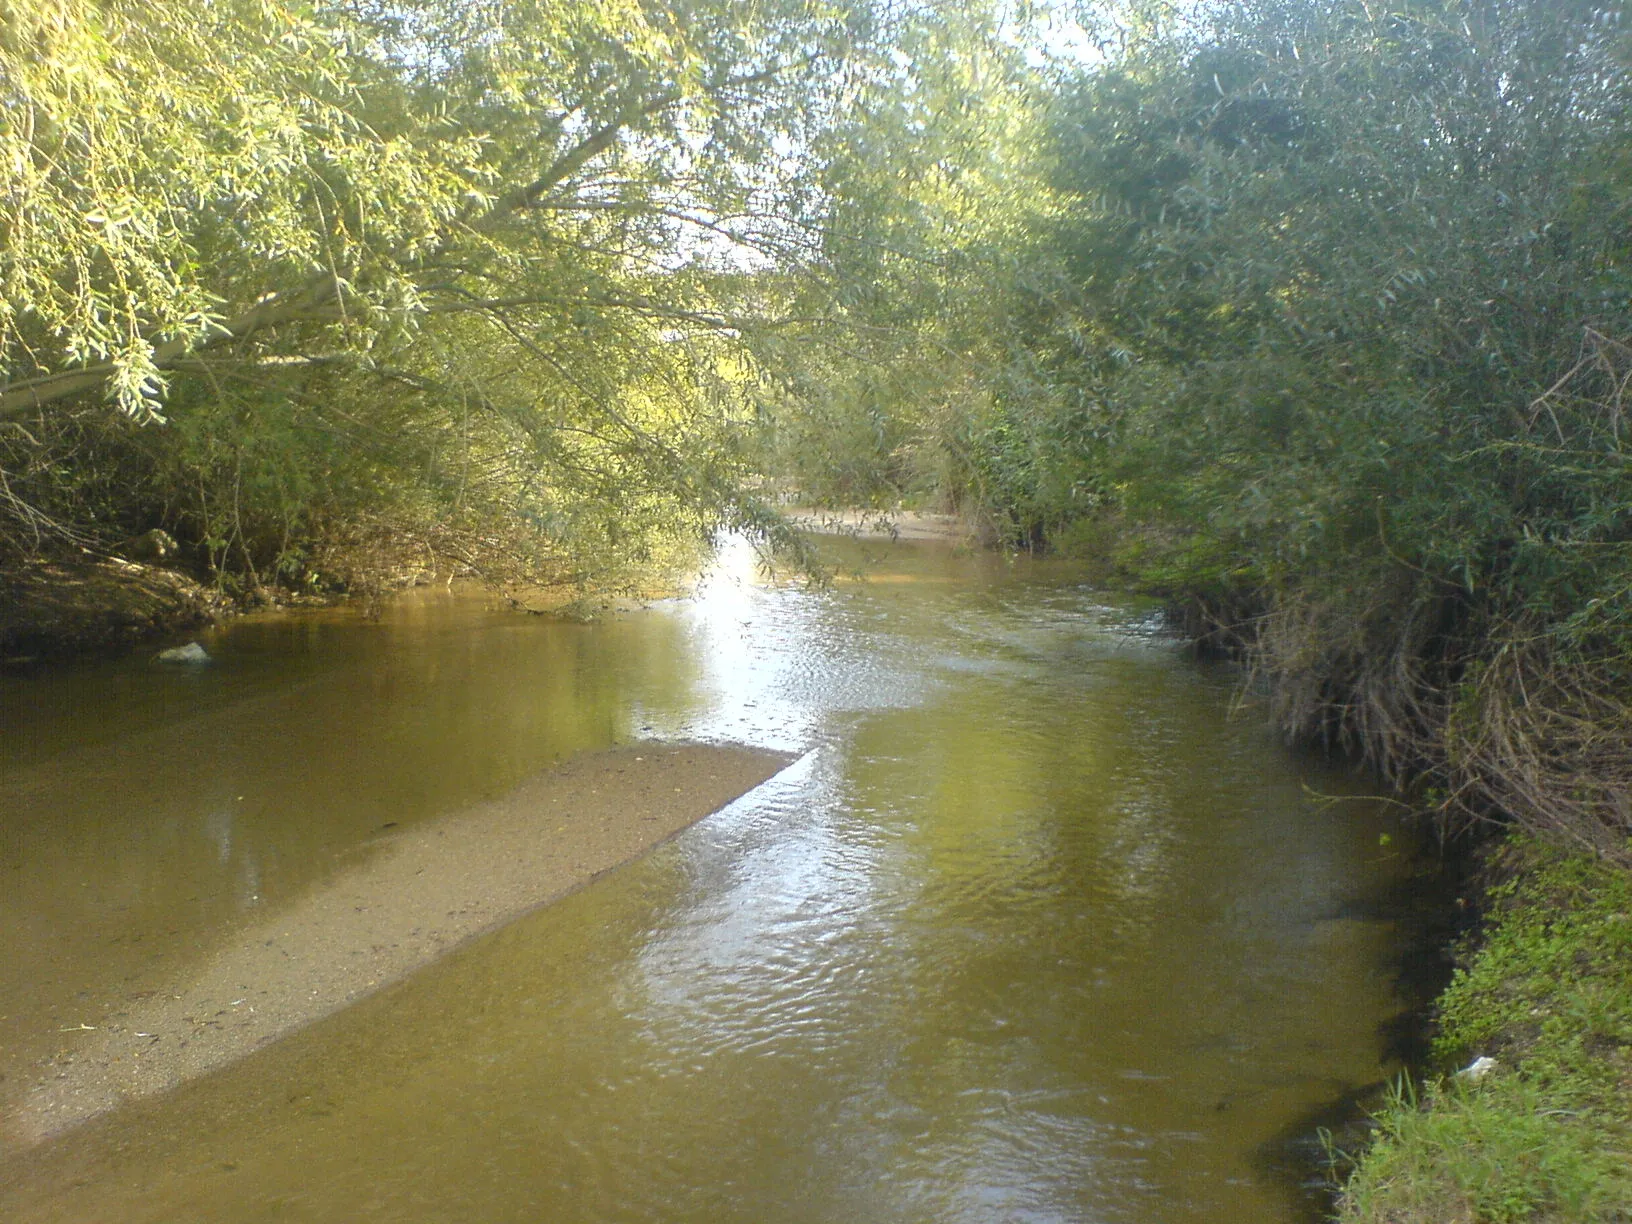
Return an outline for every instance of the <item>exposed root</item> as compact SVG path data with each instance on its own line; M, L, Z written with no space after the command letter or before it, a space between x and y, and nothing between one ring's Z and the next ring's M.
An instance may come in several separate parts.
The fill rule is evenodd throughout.
M1416 787L1448 836L1480 823L1514 821L1547 838L1632 864L1632 703L1632 668L1625 660L1565 658L1553 637L1507 625L1487 634L1471 630L1465 605L1416 573L1401 570L1367 587L1365 598L1306 600L1283 595L1263 598L1264 612L1236 616L1243 603L1193 605L1188 629L1200 644L1232 644L1248 668L1248 686L1267 693L1273 719L1288 738L1351 753L1374 765L1391 783ZM1473 641L1481 647L1477 659L1460 658L1457 645Z

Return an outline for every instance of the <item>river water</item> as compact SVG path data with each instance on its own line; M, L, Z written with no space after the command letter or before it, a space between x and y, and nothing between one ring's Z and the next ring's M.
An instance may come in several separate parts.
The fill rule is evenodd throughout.
M160 669L140 659L5 680L0 767L0 1041L57 1043L7 1019L72 1016L92 984L138 974L151 949L128 931L207 949L212 933L312 888L350 846L496 792L571 752L644 738L733 740L801 754L786 772L635 864L460 950L417 976L165 1097L126 1109L0 1165L0 1217L13 1221L394 1221L865 1224L902 1221L1271 1224L1319 1218L1310 1157L1322 1111L1399 1070L1384 1036L1405 1007L1396 978L1415 933L1387 899L1423 886L1411 836L1388 805L1359 798L1366 782L1278 745L1251 710L1231 715L1237 675L1187 658L1144 605L1086 587L1068 566L962 554L940 544L844 546L873 554L868 579L816 590L763 578L734 544L697 597L588 626L524 617L438 590L405 597L376 622L347 611L241 621L204 638L217 662L194 671Z

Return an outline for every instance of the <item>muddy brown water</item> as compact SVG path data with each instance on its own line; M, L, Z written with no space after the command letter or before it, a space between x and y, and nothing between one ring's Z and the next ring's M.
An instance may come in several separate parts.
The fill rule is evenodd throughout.
M819 591L765 581L736 546L698 597L586 627L517 616L465 595L421 591L371 623L348 611L239 622L204 638L216 661L195 671L157 669L142 659L0 680L0 1042L41 1059L69 1059L90 1008L160 954L184 956L315 889L380 835L498 795L572 753L653 739L743 743L798 755L792 767L642 859L457 951L404 981L168 1094L132 1103L0 1162L0 1217L9 1221L642 1221L665 1222L1053 1221L1155 1224L1310 1221L1322 1208L1307 1158L1321 1111L1397 1071L1385 1034L1405 1007L1396 976L1415 932L1378 899L1422 884L1411 833L1359 777L1281 747L1249 712L1232 716L1235 674L1188 660L1145 606L1083 586L1070 568L903 544L870 546L872 580Z

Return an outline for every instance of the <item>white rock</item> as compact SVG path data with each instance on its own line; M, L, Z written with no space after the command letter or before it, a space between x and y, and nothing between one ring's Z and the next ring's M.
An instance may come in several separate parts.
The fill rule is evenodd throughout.
M1496 1068L1497 1060L1487 1056L1479 1056L1469 1066L1456 1073L1456 1078L1472 1081L1477 1081Z
M198 664L210 662L210 657L202 646L195 641L184 646L163 650L157 656L158 661L167 663Z

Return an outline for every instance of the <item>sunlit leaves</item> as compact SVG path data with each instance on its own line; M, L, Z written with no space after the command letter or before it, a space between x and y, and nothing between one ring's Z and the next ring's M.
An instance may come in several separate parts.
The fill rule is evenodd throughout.
M817 258L835 195L821 171L825 137L853 104L853 83L883 59L891 27L863 3L595 0L498 3L236 0L181 7L147 0L0 0L0 161L16 170L0 200L0 420L27 420L44 453L86 406L110 403L136 421L176 420L172 433L144 433L140 449L162 456L145 499L213 544L210 561L256 568L255 557L362 512L408 536L428 523L460 521L466 536L520 551L529 524L542 551L589 553L589 541L667 520L696 531L742 512L744 385L755 376L749 333L775 331L788 301L753 285Z

